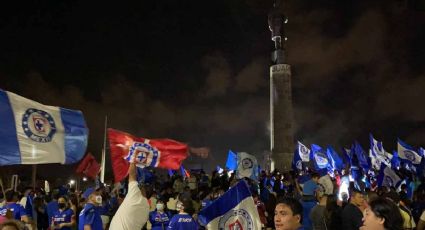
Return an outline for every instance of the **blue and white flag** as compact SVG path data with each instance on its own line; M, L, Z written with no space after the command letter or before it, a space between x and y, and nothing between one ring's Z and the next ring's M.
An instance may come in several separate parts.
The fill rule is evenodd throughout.
M378 184L379 186L383 186L392 187L392 186L397 187L401 181L400 177L389 167L388 167L382 164L380 173L378 176Z
M259 175L258 168L258 163L256 157L250 154L243 152L238 152L237 157L237 174L236 174L238 178L243 178L245 177L253 179L258 179L258 173Z
M380 158L377 157L373 152L373 150L369 149L369 157L371 160L371 167L374 169L379 171L381 167L381 164L384 162L381 162Z
M401 163L399 158L398 155L397 151L393 151L393 156L391 160L391 168L394 169L399 169Z
M315 169L320 175L324 175L328 172L332 172L332 168L327 155L326 150L315 144L312 144L311 147L312 154L313 156Z
M308 162L310 161L310 157L311 151L305 145L298 141L297 144L297 146L294 153L292 164L292 169L298 171L304 170L303 169L303 162Z
M344 165L343 161L337 152L330 146L328 146L327 150L327 154L328 158L330 161L330 165L332 166L332 170L336 170L341 171L344 167Z
M88 137L88 132L83 115L80 111L71 110L58 107L47 106L20 96L10 92L0 90L0 165L27 164L36 164L53 163L70 164L78 162L84 155L86 150Z
M225 167L229 170L236 170L237 168L237 154L235 153L231 150L229 150L228 153L228 155Z
M303 162L309 162L310 160L310 151L311 153L310 149L308 149L305 145L298 141L297 144L298 153L300 157Z
M397 146L397 150L399 158L403 159L408 160L414 164L416 164L417 165L421 163L422 159L422 158L414 149L414 148L400 140L401 139L398 139Z
M244 180L241 180L233 187L226 192L216 200L201 210L198 215L199 222L208 229L221 229L225 230L234 229L240 229L261 230L261 223L256 205L252 197L248 186Z
M379 164L379 168L381 164L376 162L381 162L385 164L386 166L391 167L391 160L393 156L389 153L384 150L382 142L380 142L375 139L374 138L372 134L370 134L370 151L371 149L370 156L372 161L375 161L376 164ZM372 162L372 166L373 164L375 162Z

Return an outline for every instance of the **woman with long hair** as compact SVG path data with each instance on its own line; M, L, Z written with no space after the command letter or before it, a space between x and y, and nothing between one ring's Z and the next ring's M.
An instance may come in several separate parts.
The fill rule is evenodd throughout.
M378 198L373 200L369 203L369 207L365 209L364 214L363 220L363 224L360 228L360 230L399 230L403 229L403 220L398 207L393 202L388 199L382 198Z

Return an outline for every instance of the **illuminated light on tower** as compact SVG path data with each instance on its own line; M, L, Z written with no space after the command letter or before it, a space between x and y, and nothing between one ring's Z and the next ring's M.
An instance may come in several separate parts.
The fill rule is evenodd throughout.
M275 0L272 8L268 16L268 22L271 33L271 39L274 43L274 49L271 56L272 64L270 68L270 148L272 159L271 165L274 165L274 168L286 171L291 169L291 164L293 156L294 145L293 130L293 115L292 98L291 75L291 67L287 62L285 43L288 39L285 35L284 26L288 21L287 17L281 12L281 5L279 0Z

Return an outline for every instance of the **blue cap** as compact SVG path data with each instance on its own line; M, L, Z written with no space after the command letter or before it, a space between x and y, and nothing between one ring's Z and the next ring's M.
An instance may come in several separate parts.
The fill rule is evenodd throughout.
M87 200L90 195L94 192L97 191L92 187L91 187L87 189L86 190L82 195L82 197L86 199Z

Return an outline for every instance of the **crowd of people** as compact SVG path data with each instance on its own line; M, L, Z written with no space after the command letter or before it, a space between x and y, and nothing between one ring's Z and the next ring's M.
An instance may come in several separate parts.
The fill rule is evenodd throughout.
M136 167L132 162L130 166L128 181L123 186L112 189L101 185L91 187L82 192L61 187L47 194L42 188L28 188L21 191L10 190L0 195L0 230L23 229L99 230L106 229L117 230L124 229L129 230L150 229L155 230L174 229L191 230L206 229L198 220L199 211L213 202L239 181L235 173L213 171L211 176L201 170L194 172L188 177L180 175L154 175L141 183L137 180ZM243 178L250 188L254 202L255 202L263 229L291 230L302 229L326 230L341 229L347 230L390 229L410 229L425 230L425 181L417 179L413 176L398 187L380 186L354 181L344 174L320 175L314 172L302 173L289 172L281 173L276 169L273 173L262 171L257 180ZM347 180L349 184L343 190L344 184Z

